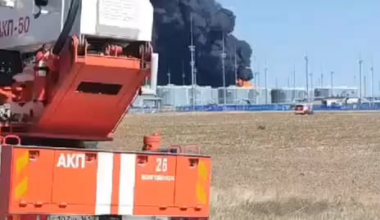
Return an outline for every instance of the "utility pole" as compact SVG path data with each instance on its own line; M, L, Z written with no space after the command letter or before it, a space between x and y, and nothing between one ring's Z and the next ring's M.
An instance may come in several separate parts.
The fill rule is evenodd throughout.
M223 79L222 77L223 83L223 96L224 98L223 97L224 110L226 107L226 83L225 66L225 60L226 56L225 49L225 41L224 32L222 32L222 39L223 43L221 56L222 62L222 69Z
M191 41L191 45L189 45L189 48L191 56L190 67L191 65L191 75L192 93L192 103L191 101L192 106L192 110L195 111L196 102L195 91L195 82L196 84L195 77L195 48L193 36L193 18L191 13L190 16L190 29Z
M334 71L331 71L330 75L331 73L331 89L330 87L331 91L331 97L334 97L334 81L333 77L334 75Z
M306 96L308 103L309 101L309 83L308 76L309 74L308 67L309 69L308 64L309 60L307 55L304 57L305 61L305 68L306 84L306 92L307 96Z
M362 63L363 63L362 59L359 59L359 98L361 101L362 97Z
M265 66L264 72L264 76L265 90L265 104L268 104L268 95L267 80L267 72L268 68L266 67Z

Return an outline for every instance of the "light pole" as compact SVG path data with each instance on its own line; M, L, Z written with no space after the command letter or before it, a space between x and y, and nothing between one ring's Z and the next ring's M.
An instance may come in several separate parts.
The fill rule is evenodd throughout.
M308 56L306 56L304 57L305 61L305 68L306 84L306 89L307 101L309 101L309 86L308 73L309 75L308 67L308 63L309 61Z
M321 77L321 88L323 88L324 84L324 75L322 72Z
M185 81L186 79L186 75L184 69L184 63L182 60L182 84L183 86L187 83Z
M295 100L296 86L296 71L294 67L293 76L293 92L292 96L294 97L292 97L293 101Z
M260 88L260 83L259 78L260 72L258 71L256 72L255 73L255 81L256 87Z
M374 70L373 63L370 69L371 71L371 92L372 102L374 102Z
M191 43L189 46L189 47L191 58L190 64L191 68L191 76L192 94L192 103L191 101L192 107L192 111L195 111L196 99L195 94L195 86L196 82L195 75L195 48L193 34L193 22L192 13L190 16L190 33Z
M287 77L287 87L289 90L290 86L290 77Z
M224 110L226 106L226 86L225 69L225 60L226 56L225 49L225 43L224 32L222 32L222 39L223 43L221 56L222 62L222 70L223 78L222 76L223 84L223 95L224 103L223 101L224 107L223 106Z
M331 71L330 75L331 73L331 89L330 87L331 91L331 97L335 96L334 95L334 91L333 90L334 86L333 83L334 83L333 79L334 71Z
M362 64L363 62L360 58L359 63L359 98L361 101L362 97Z
M310 85L311 89L310 87L311 99L313 100L314 99L313 84L313 74L314 73L310 72Z
M264 71L264 76L265 90L265 104L268 104L268 95L267 80L267 72L268 68L265 68Z
M235 79L234 77L235 82L234 82L236 85L238 78L238 73L237 69L238 71L237 58L237 54L236 43L234 47L234 53L235 51L234 56L234 75Z
M366 98L367 96L367 80L366 75L364 75L363 80L363 97Z
M171 76L170 67L167 74L168 80L168 85L172 84L171 83Z
M259 97L261 93L262 90L259 83L259 77L260 73L258 70L256 73L255 71L255 76L256 92L256 104L259 104ZM259 90L256 89L258 88Z

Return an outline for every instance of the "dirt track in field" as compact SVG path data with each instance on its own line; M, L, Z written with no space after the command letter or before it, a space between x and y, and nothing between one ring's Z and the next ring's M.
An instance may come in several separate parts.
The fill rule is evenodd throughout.
M239 114L182 114L132 115L128 116L118 130L115 141L108 146L119 149L140 150L142 143L142 136L159 130L167 144L198 144L202 147L203 153L211 155L213 159L212 210L212 219L340 219L380 219L380 113L317 113L312 116L296 116L292 114L276 113L243 113Z

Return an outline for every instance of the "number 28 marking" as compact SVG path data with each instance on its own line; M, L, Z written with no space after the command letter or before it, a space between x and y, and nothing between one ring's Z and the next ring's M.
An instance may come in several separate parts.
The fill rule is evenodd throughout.
M168 167L167 166L167 158L157 158L156 172L167 172Z

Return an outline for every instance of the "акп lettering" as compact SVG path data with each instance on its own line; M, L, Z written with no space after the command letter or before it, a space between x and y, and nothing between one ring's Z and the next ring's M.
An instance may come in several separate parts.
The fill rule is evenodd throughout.
M29 16L24 16L26 17L21 17L15 21L12 19L4 20L0 20L0 38L5 38L14 36L28 33L29 32L30 24L30 20Z
M70 168L76 169L79 168L84 169L85 167L85 154L69 154L61 153L58 160L57 165L57 167Z

